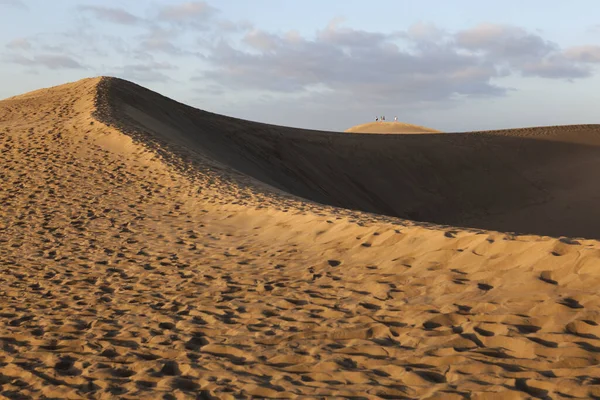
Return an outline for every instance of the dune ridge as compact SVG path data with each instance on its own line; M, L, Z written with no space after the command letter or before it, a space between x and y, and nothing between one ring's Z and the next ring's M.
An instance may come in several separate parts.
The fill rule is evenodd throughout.
M416 222L325 205L286 193L283 176L292 181L322 154L315 150L327 144L330 157L316 167L346 167L345 158L334 155L363 145L398 148L439 145L477 162L470 147L495 155L508 167L533 167L533 162L515 162L537 150L547 153L538 168L554 168L549 155L565 160L565 151L575 160L587 156L577 168L594 166L597 127L560 128L538 139L485 134L431 135L393 137L381 138L302 131L232 119L192 109L128 82L98 77L0 101L0 174L4 182L0 189L0 313L0 394L7 397L23 396L65 398L97 397L254 398L585 398L600 396L598 381L600 245L594 240L518 235ZM305 171L306 194L333 193L317 175ZM397 164L376 164L369 158L356 160L361 166L383 167ZM280 175L269 175L266 167L287 166ZM519 149L511 159L499 151ZM308 158L297 170L290 164ZM351 192L340 181L343 194Z
M594 204L600 192L591 171L600 167L597 147L600 143L600 125L583 125L430 135L353 135L286 128L225 117L180 104L134 84L116 79L105 79L103 85L114 120L126 122L127 128L145 132L149 141L161 140L169 149L166 155L185 152L191 160L199 157L217 162L280 191L323 204L414 220L456 226L544 235L598 238L597 224L600 220L600 212Z

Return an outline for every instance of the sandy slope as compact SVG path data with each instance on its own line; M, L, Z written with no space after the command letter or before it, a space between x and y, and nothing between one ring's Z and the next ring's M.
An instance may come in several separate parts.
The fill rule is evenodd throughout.
M374 122L358 125L348 129L344 132L357 133L368 133L391 134L417 134L438 133L442 132L434 129L416 125L394 121L390 122L378 121L379 122Z
M249 175L266 174L266 160L277 157L264 149L280 146L279 162L299 160L328 139L339 150L341 134L314 133L284 130L198 112L123 81L90 79L0 102L0 281L0 394L9 398L22 396L64 398L96 397L155 398L355 398L586 398L600 395L599 242L513 235L421 224L302 201L230 168L245 166ZM483 134L443 142L451 154L470 140L500 151L504 139L523 152L514 154L514 161L531 154L531 143L561 159L565 147L574 159L587 154L592 167L596 127L570 127ZM514 186L515 205L524 186ZM578 210L595 219L595 209ZM267 145L279 129L281 139ZM412 139L399 143L423 147ZM240 149L251 149L242 162ZM347 146L363 147L354 138Z

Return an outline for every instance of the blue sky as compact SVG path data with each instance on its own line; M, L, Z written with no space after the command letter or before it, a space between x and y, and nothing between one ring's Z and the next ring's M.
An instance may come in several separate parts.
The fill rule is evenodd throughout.
M400 120L448 131L459 131L559 124L599 123L596 108L600 102L600 3L589 0L575 2L506 0L499 2L472 1L326 0L221 0L217 1L133 0L0 0L0 98L91 76L106 75L122 77L195 107L241 118L305 128L339 130L375 119L375 115L397 116Z

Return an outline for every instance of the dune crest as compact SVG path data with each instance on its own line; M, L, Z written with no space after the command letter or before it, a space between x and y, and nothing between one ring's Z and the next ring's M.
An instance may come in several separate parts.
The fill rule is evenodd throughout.
M390 134L419 134L438 133L442 133L441 131L426 127L412 124L394 121L378 121L376 122L372 122L355 126L346 130L345 132L354 133L367 133Z
M568 174L593 168L597 158L597 126L546 128L502 133L371 136L302 131L228 118L188 107L126 81L98 77L0 101L0 268L0 310L0 395L61 398L101 397L250 398L587 398L600 396L598 385L600 243L594 240L525 236L415 222L320 204L317 194L327 201L359 191L364 206L389 204L376 189L377 175L351 176L360 168L396 168L382 177L382 187L397 182L397 195L422 201L439 196L445 184L458 186L456 201L479 203L488 197L465 189L482 177L497 178L504 200L516 207L549 170L562 187ZM595 187L585 176L571 175L571 189L594 196ZM523 181L510 182L500 166L510 171L517 169ZM445 153L449 166L463 159L453 170L436 170ZM534 189L546 195L560 193L547 183ZM308 201L286 192L287 185L306 196ZM358 169L346 169L353 157ZM535 212L535 201L523 213ZM541 152L535 162L525 159ZM480 171L471 163L482 161Z

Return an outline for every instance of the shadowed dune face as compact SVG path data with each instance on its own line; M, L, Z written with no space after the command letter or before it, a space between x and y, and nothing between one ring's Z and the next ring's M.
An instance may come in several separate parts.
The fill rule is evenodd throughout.
M600 167L600 125L531 128L489 132L434 135L359 135L301 130L240 120L193 109L128 82L106 78L103 82L113 119L126 121L171 145L176 143L189 153L205 155L279 189L320 203L421 221L460 226L557 236L561 235L600 238L600 209L595 205L600 192L595 173Z

